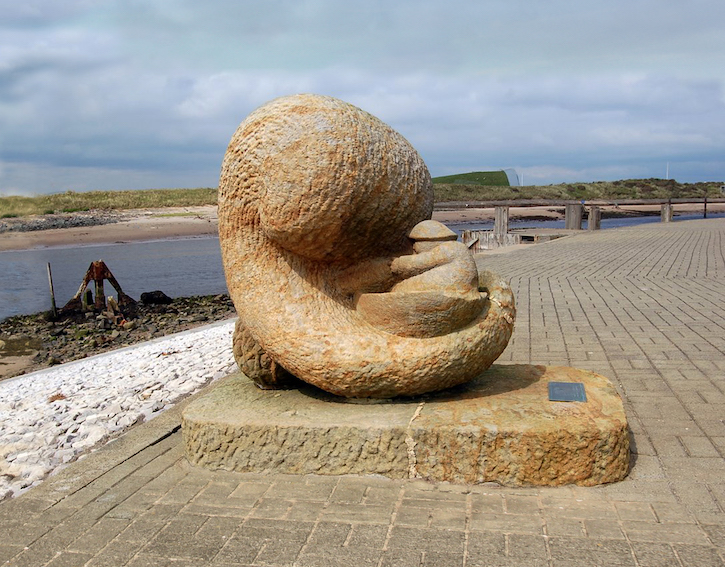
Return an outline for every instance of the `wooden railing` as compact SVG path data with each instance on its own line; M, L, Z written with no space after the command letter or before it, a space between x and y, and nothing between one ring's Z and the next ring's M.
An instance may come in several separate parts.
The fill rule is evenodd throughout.
M467 244L475 251L482 250L521 243L521 236L509 231L509 210L513 207L565 207L565 230L582 230L583 215L586 208L588 221L587 226L588 230L599 230L601 226L601 210L603 206L638 205L661 205L661 222L671 222L673 218L673 207L677 204L703 204L703 218L707 218L707 203L725 203L725 198L705 198L699 199L652 199L648 200L636 199L576 201L568 200L539 200L481 201L462 203L436 203L436 209L478 208L494 208L494 231L463 231L463 242Z

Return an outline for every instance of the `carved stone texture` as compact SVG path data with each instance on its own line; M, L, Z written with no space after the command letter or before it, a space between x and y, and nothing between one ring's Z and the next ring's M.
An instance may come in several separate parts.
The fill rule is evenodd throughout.
M483 277L489 294L480 294L476 267L466 247L441 233L440 225L429 222L434 198L429 172L419 155L401 135L368 113L339 100L319 95L297 95L274 100L255 111L241 124L231 140L223 162L219 190L219 232L228 289L246 330L270 359L302 380L334 394L350 397L395 397L439 390L468 381L487 368L504 350L512 332L515 309L510 287L493 274Z
M241 319L237 319L233 336L233 354L236 362L241 371L261 389L277 389L295 387L301 383L292 375L268 356L244 326Z
M591 372L564 367L496 364L474 380L451 391L431 394L413 400L357 400L353 403L307 387L282 392L274 396L260 396L248 381L236 375L191 403L183 410L182 437L189 462L211 469L222 469L242 472L296 474L378 474L393 478L413 478L469 484L495 482L508 486L536 485L551 486L570 484L590 486L622 480L629 470L629 434L622 402L610 380ZM548 384L553 381L578 382L585 387L587 402L551 402L548 398Z

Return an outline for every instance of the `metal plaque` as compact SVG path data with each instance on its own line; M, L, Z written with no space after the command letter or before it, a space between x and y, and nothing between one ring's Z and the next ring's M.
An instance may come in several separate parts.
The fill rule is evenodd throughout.
M548 387L550 401L583 402L587 401L585 389L583 383L563 382L549 382Z

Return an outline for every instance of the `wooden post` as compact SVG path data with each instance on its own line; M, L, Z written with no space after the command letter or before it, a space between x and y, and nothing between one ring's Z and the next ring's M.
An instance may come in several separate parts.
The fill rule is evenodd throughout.
M57 311L54 293L54 288L52 278L51 266L49 262L47 264L47 271L49 283L51 300L51 310L53 319L57 319Z
M661 205L661 222L667 223L672 221L673 215L672 204L670 202Z
M596 206L590 206L588 213L588 227L587 227L589 231L595 230L599 230L601 227L601 211L600 207Z
M705 196L704 199L704 203L703 218L707 219L707 196Z
M494 237L501 238L508 234L509 220L509 206L496 206L495 209L494 232Z
M575 204L567 204L565 208L565 228L573 230L581 230L582 225L583 205L579 203Z

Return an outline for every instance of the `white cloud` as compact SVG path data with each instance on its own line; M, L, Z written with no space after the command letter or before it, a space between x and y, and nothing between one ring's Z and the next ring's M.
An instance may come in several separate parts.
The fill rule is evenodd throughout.
M20 5L0 0L0 9L7 9L0 27L0 159L7 164L0 174L0 192L118 187L215 184L223 152L238 123L255 107L279 95L313 91L342 98L382 118L417 146L434 175L514 165L541 182L578 179L656 175L663 160L669 160L680 179L725 178L725 37L717 23L725 10L716 0L695 0L694 5L662 5L654 0L593 5L556 0L542 5L520 1L442 4L431 0L345 4L328 0L282 0L197 3L189 0L135 0L56 2L37 0Z

